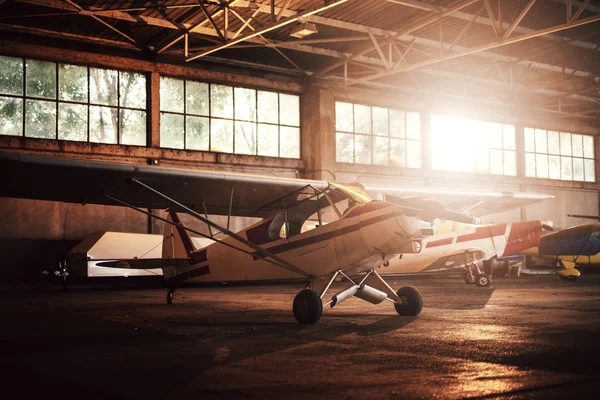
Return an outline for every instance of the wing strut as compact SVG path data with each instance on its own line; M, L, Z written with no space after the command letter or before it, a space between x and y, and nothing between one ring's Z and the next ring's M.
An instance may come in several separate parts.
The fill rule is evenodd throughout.
M220 230L233 239L255 250L267 261L267 256L278 262L273 264L298 274L310 278L314 278L310 274L277 256L271 253L267 250L238 235L227 228L222 227L214 222L193 210L140 181L132 177L131 182L139 185L164 199L175 208L179 208L208 225ZM230 247L243 251L243 250L231 245ZM223 245L226 242L220 241ZM204 233L202 236L207 237Z

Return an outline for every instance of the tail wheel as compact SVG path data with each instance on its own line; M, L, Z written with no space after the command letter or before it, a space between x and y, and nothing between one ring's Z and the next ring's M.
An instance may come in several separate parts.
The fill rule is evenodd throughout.
M486 273L476 274L475 281L476 285L480 287L489 287L491 284L491 280L490 278Z
M398 303L395 304L395 308L397 312L400 316L415 316L419 315L422 309L422 297L420 293L416 288L409 286L405 286L398 289L397 294L402 300L402 304Z
M309 289L304 289L295 296L293 304L293 314L297 321L302 324L315 324L321 318L323 306L322 301L318 293Z

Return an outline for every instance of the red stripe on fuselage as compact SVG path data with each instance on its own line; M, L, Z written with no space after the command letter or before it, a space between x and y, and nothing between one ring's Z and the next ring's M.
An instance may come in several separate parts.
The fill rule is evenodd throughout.
M321 234L290 242L280 244L269 248L265 248L265 250L272 254L278 254L327 240L346 234L357 231L364 227L392 218L400 213L395 212L391 212L362 221L352 225ZM263 258L258 252L254 252L253 256L255 260L258 259Z
M429 242L426 244L426 248L428 248L446 245L452 244L454 239L453 237L449 237L451 238L442 239Z
M458 236L456 243L458 243L475 240L481 239L488 238L492 236L497 236L505 234L507 224L496 224L490 226L478 227L474 233Z

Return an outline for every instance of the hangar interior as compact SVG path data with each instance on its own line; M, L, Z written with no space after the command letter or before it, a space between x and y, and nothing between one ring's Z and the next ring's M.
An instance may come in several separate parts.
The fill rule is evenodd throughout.
M210 169L391 186L444 187L552 194L554 199L500 215L485 216L485 222L508 222L531 219L551 219L558 229L586 222L567 214L598 215L598 135L600 131L600 6L589 0L306 0L206 1L0 0L0 149L92 160ZM26 278L52 266L74 245L96 230L159 234L161 226L127 208L0 198L0 250L4 255L0 276ZM241 228L249 222L241 218L234 223Z

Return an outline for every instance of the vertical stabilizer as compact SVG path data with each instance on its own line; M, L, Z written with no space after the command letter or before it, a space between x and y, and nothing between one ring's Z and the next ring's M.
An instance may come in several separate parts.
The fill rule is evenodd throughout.
M176 226L169 224L165 224L163 235L163 243L162 258L191 258L196 249L187 230L180 226ZM169 212L167 219L179 225L181 222L178 216L175 212Z

